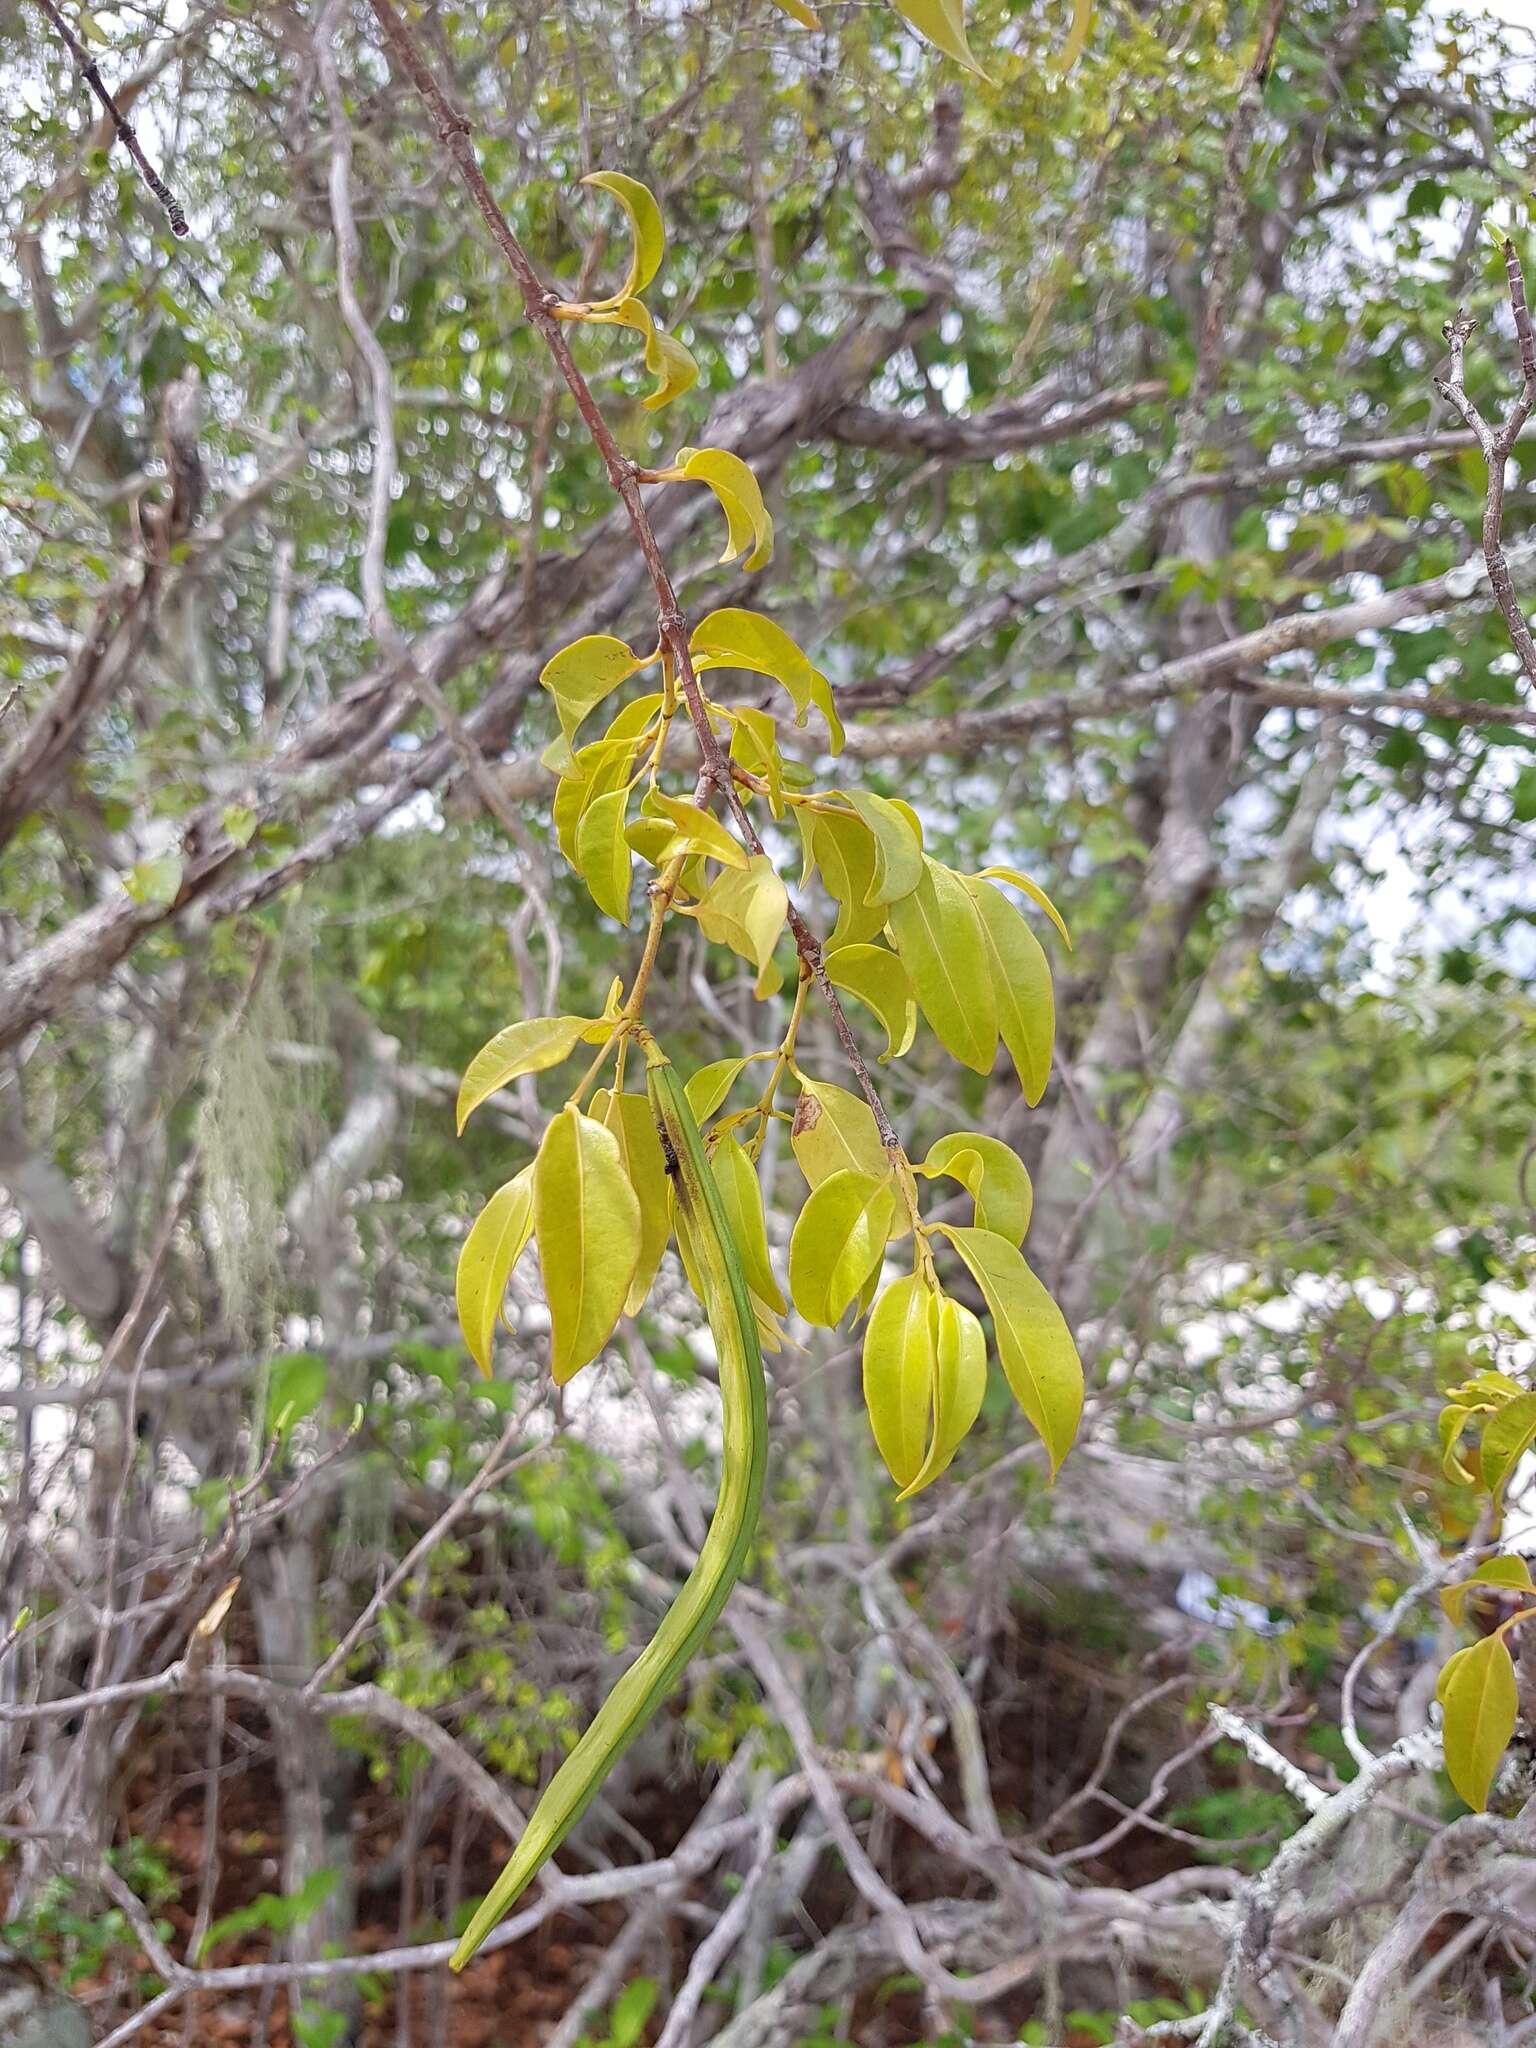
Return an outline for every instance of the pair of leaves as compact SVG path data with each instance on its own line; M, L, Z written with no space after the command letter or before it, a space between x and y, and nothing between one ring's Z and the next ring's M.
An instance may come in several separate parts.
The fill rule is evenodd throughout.
M725 564L742 557L743 570L750 573L764 566L772 556L774 525L753 472L741 458L726 450L682 448L670 468L648 474L651 481L695 481L704 483L714 492L725 516L728 530L727 545L718 562Z
M980 1412L986 1384L986 1343L980 1322L964 1305L936 1291L918 1274L895 1281L881 1295L870 1316L863 1347L863 1390L876 1445L904 1500L919 1491L945 1471Z
M1054 999L1048 960L1021 915L984 876L963 877L925 855L923 878L913 893L890 906L888 928L922 1010L942 1045L961 1063L982 1074L991 1072L1000 1036L1014 1064L1026 1099L1032 1106L1040 1100L1048 1078L1054 1033Z
M625 1115L621 1097L616 1129L569 1104L550 1120L535 1159L491 1198L465 1240L456 1277L456 1301L465 1342L483 1373L490 1374L493 1334L511 1274L531 1238L536 1238L551 1322L551 1368L557 1384L563 1384L601 1351L629 1302L641 1272L643 1254L652 1260L643 1282L646 1292L666 1244L650 1230L634 1185L629 1152L642 1137L638 1120ZM653 1129L663 1196L662 1215L665 1219L665 1177Z
M641 401L646 410L659 410L698 381L698 366L685 345L659 327L639 295L655 278L665 251L665 234L659 207L647 186L621 173L604 171L591 174L581 182L606 191L618 200L626 215L631 241L630 260L621 290L603 300L561 304L553 309L559 318L594 324L616 325L641 333L645 339L645 365L658 380L656 388Z
M755 968L759 996L773 992L770 973L773 952L788 915L788 893L767 855L756 855L717 875L692 910L707 939L727 946Z

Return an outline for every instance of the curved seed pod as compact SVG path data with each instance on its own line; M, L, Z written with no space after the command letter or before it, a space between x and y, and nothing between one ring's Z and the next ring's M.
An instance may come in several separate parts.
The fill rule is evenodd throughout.
M717 1350L723 1411L722 1480L716 1508L697 1562L655 1635L614 1687L538 1802L514 1854L472 1919L451 1960L454 1971L462 1969L581 1816L618 1757L665 1699L718 1617L746 1561L760 1511L766 1463L766 1391L754 1311L726 1215L682 1082L653 1040L646 1036L647 1091L673 1190L677 1231L700 1290Z

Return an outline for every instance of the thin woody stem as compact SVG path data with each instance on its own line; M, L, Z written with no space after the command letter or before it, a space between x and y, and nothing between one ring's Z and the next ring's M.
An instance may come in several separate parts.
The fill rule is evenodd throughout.
M105 83L95 62L51 0L38 0L38 4L65 45L77 67L99 100L112 123L116 136L133 162L146 186L164 209L174 234L182 238L190 234L189 224L178 200L150 162L138 140L134 127L121 110Z
M656 597L660 641L674 670L701 751L701 800L713 789L730 810L752 854L766 851L736 786L730 761L713 727L691 658L688 628L640 490L641 471L621 450L572 354L556 310L560 298L546 288L499 205L476 159L470 125L440 87L394 0L368 0L390 50L407 73L432 117L436 133L519 285L529 320L544 340L592 438L640 548ZM875 1120L883 1146L899 1156L901 1144L878 1094L837 993L825 970L821 943L792 902L786 917L797 951L829 1011L838 1038Z

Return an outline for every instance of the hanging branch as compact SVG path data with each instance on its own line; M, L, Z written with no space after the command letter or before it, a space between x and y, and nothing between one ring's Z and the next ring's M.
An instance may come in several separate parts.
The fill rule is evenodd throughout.
M1450 376L1435 383L1442 396L1452 404L1475 436L1486 462L1488 482L1481 540L1493 592L1528 681L1536 686L1536 640L1515 591L1502 540L1506 464L1536 402L1536 332L1527 302L1522 267L1512 240L1504 238L1502 249L1520 358L1521 385L1500 428L1492 427L1465 390L1465 349L1478 321L1461 308L1442 330L1450 349Z
M143 181L164 210L175 236L184 237L190 233L189 223L177 199L150 162L138 140L135 129L118 106L89 52L76 36L52 0L37 1L68 50L77 67L97 96L113 125L116 135L138 170Z

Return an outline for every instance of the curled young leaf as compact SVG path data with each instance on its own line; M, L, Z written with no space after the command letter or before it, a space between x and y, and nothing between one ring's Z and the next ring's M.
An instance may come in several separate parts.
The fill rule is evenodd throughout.
M889 1177L882 1181L851 1169L834 1175L813 1189L792 1232L789 1253L790 1292L797 1312L810 1323L833 1328L881 1260L895 1211L895 1193Z
M1021 1243L1027 1232L1032 1210L1032 1183L1022 1160L1000 1140L979 1132L958 1132L936 1140L918 1171L930 1177L942 1174L959 1182L974 1197L976 1226L1008 1238L1015 1246Z
M551 1319L551 1366L556 1383L564 1384L603 1348L622 1313L639 1264L642 1240L641 1210L616 1137L602 1124L568 1104L547 1127L534 1166L534 1227Z
M673 826L673 842L667 855L681 851L700 854L730 867L745 870L749 864L749 856L723 824L711 813L691 802L656 790L653 801Z
M883 926L887 914L885 904L870 901L869 891L874 887L876 852L874 836L866 822L853 811L836 806L824 808L802 807L796 814L802 821L809 815L808 849L821 873L827 892L840 908L827 944L834 950L873 939Z
M566 1059L594 1020L570 1015L523 1020L499 1031L473 1058L465 1071L456 1102L456 1129L461 1134L469 1116L494 1092L523 1075L540 1072Z
M863 1394L879 1454L899 1489L911 1488L922 1470L931 1440L936 1357L937 1296L916 1274L895 1281L880 1294L867 1323L862 1352Z
M718 449L684 448L679 451L672 469L662 474L679 481L697 481L705 484L715 493L727 521L727 545L719 560L723 565L745 555L742 568L749 573L763 566L772 556L774 527L754 473L737 454Z
M1071 1446L1082 1413L1083 1377L1078 1352L1059 1308L1009 1239L987 1230L940 1225L939 1230L955 1246L981 1290L993 1319L999 1357L1012 1392L1046 1448L1054 1475Z
M617 325L641 334L645 339L644 366L658 380L656 388L640 401L645 410L660 410L691 387L699 377L698 365L686 347L658 325L641 299L628 297L613 305L600 308L564 309L563 317L583 319L595 324Z
M935 1033L952 1056L978 1073L990 1073L997 1048L998 1024L988 954L978 909L964 882L952 871L924 854L922 881L913 892L888 906L887 926L910 976L916 998Z
M642 293L658 273L665 248L665 231L659 207L650 190L638 181L619 172L601 171L584 176L582 184L605 190L617 198L627 217L631 236L631 258L623 286L611 299L600 303L605 306L615 306Z
M982 869L977 879L1006 881L1018 888L1040 907L1051 921L1070 950L1072 943L1069 931L1065 921L1051 899L1038 884L1018 870L1005 865L991 865Z
M1442 1669L1436 1688L1443 1715L1442 1738L1447 1771L1458 1794L1472 1810L1484 1810L1500 1762L1516 1727L1519 1703L1513 1662L1502 1638L1495 1634L1453 1654Z
M456 1269L455 1292L458 1319L467 1349L485 1377L491 1375L494 1332L510 1277L533 1231L533 1166L529 1165L491 1196L464 1239Z

